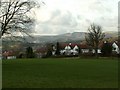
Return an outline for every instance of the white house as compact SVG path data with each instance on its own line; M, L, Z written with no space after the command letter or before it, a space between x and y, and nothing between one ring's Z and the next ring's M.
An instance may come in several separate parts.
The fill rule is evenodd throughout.
M79 48L76 44L72 51L73 55L78 55L78 52Z
M97 52L99 55L101 53L101 49L98 49ZM92 53L95 53L95 49L94 50L93 48Z
M79 49L77 45L74 45L76 46L72 49L74 50L78 50Z
M79 49L77 45L74 46L73 49L68 45L66 45L64 49L60 51L63 56L63 54L68 55L78 55L78 49Z
M66 46L64 50L65 50L65 54L68 55L72 54L71 53L71 48L68 44L68 46Z
M16 56L8 56L7 59L16 59Z
M111 51L115 51L118 55L120 52L120 50L117 44L115 42L112 44L113 50Z

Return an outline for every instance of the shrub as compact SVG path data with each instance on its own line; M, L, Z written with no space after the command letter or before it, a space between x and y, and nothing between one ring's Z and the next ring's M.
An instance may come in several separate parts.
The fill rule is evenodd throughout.
M94 57L96 55L93 53L83 53L79 56L82 57L87 57L85 58L90 57Z
M104 43L101 49L102 55L103 56L110 56L112 53L112 45L109 43Z

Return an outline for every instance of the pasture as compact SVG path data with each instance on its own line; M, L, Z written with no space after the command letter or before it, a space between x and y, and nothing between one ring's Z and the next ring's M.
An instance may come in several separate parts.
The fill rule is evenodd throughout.
M117 58L101 58L97 59L93 58L89 59L79 58L49 58L45 59L23 59L7 60L3 60L2 63L2 82L3 88L117 88L118 86L118 62Z

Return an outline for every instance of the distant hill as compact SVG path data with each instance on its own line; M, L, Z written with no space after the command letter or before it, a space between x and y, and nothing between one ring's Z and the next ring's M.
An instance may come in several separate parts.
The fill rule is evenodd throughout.
M26 42L27 41L30 43L47 43L62 42L76 42L80 41L78 42L85 40L85 36L86 32L75 32L71 33L67 33L58 35L48 35L50 36L46 35L43 36L39 35L32 36L34 37L32 38L28 36L24 37L26 38ZM118 36L118 32L113 31L111 32L105 32L105 39L108 38L112 38L110 39L114 38L117 38Z
M54 42L58 42L56 41L63 42L71 41L80 40L84 40L85 38L85 32L75 32L73 33L68 33L59 35L55 35L51 36L53 35L49 36L47 35L45 36L35 35L34 38L26 37L28 41L33 41L35 43L41 43L52 42L50 43Z
M78 41L79 40L80 41L85 40L85 36L86 32L74 32L72 33L67 33L59 35L55 35L51 36L53 35L49 36L51 35L47 36L48 35L45 36L35 35L34 38L31 39L30 37L26 37L28 41L31 41L35 43L45 43L50 42L48 43L58 42L56 41L61 42L65 42L74 41ZM105 32L105 38L114 38L118 37L118 33L114 31L112 32Z
M25 41L15 41L9 40L7 39L2 41L2 48L3 50L10 49L12 48L10 47L14 47L12 49L14 48L16 50L15 48L20 47L25 47L20 49L24 51L26 47L31 46L35 48L45 45L47 44L45 43L51 43L56 44L54 43L59 42L74 43L78 43L82 42L80 43L85 43L85 36L86 32L74 32L72 33L67 33L59 35L53 35L49 36L51 35L47 36L49 35L44 36L36 35L32 37L34 38L32 38L28 36L24 37L26 38ZM118 36L118 33L116 32L105 32L105 39L103 40L106 40L110 42L111 42L116 40Z
M118 37L118 32L116 31L108 31L110 32L105 32L105 36L106 34L105 38L111 38L114 37L112 38Z

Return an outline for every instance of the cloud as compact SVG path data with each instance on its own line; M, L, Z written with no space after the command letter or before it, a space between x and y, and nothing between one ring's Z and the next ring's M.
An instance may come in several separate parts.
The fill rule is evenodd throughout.
M61 34L70 32L81 31L87 31L88 26L92 23L96 23L102 26L103 28L103 30L110 31L112 31L117 30L117 26L118 16L117 10L118 6L117 7L118 1L119 0L45 0L46 6L44 6L41 8L34 11L38 12L36 14L36 25L35 29L36 33L43 34Z
M53 11L49 20L45 21L38 21L38 23L36 25L36 31L38 32L39 30L39 34L41 32L42 33L51 34L49 33L53 34L51 33L57 34L61 34L69 32L71 32L71 27L73 30L73 27L77 27L78 24L77 19L77 18L72 15L73 14L68 11L66 12L59 11L61 10L55 10L57 11Z

